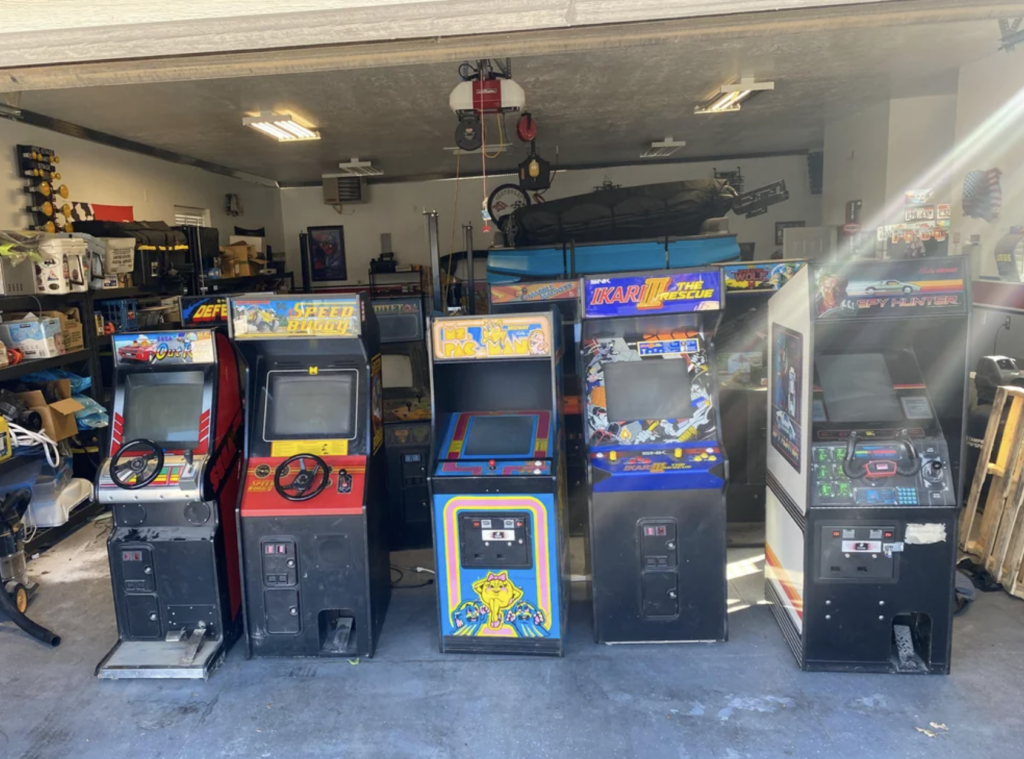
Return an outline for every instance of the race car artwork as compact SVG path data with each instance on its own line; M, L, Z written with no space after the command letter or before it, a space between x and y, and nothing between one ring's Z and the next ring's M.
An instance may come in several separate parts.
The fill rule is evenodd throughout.
M155 363L157 356L157 343L141 335L130 344L119 348L117 352L120 360L125 361L131 361L141 363Z
M872 295L877 293L898 292L905 294L910 294L921 290L921 286L911 283L903 282L898 280L890 279L875 282L865 287L865 293Z

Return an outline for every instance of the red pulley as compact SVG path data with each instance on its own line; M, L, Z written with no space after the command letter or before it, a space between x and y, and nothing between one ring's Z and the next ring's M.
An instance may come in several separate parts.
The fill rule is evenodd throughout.
M525 142L531 142L536 138L537 128L535 120L529 112L524 112L519 120L517 127L517 132L519 139Z

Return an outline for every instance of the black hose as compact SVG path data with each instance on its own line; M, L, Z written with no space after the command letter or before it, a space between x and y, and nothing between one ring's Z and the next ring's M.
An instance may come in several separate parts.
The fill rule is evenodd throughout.
M60 646L61 638L46 628L39 625L31 620L18 610L14 602L5 590L0 586L0 611L6 614L24 632L51 647Z

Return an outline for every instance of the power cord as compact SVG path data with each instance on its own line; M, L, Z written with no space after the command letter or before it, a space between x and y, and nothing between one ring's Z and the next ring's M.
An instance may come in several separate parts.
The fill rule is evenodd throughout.
M430 578L424 582L412 585L402 585L401 583L405 576L405 570L417 573L423 573L436 574L433 570L422 567L399 567L391 564L390 568L392 572L396 572L400 575L397 580L393 579L391 583L392 588L397 589L413 589L422 588L434 584L435 578Z
M56 469L60 463L60 455L57 447L57 443L44 433L32 431L13 422L8 422L11 436L12 447L24 447L31 448L41 445L48 464Z

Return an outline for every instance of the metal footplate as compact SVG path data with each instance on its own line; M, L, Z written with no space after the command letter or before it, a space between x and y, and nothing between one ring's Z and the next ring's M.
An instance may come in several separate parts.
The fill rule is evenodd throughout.
M898 659L896 663L896 668L899 673L916 673L927 672L927 667L915 651L911 629L906 625L894 625L893 629Z
M207 679L211 673L222 662L224 652L223 639L219 637L211 639L206 638L206 628L199 627L190 632L184 629L169 632L163 641L119 641L97 667L96 674L100 679Z

